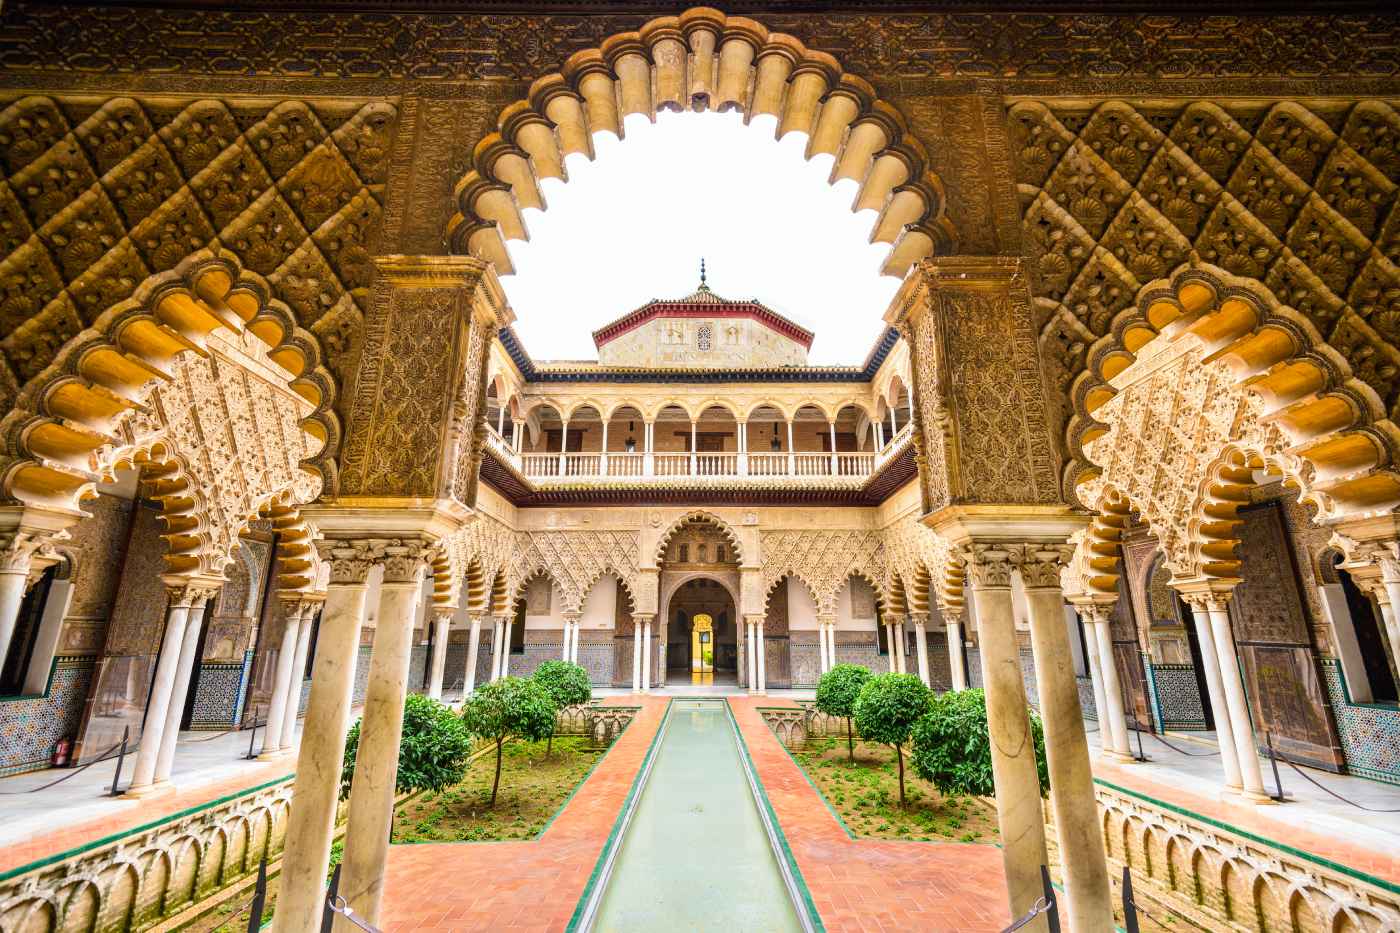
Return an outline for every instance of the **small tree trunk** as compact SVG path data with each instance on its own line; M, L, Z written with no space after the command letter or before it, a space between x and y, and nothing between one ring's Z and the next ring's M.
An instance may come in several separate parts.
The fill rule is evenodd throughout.
M548 737L547 746L547 750L546 759L550 758L552 755L552 744L553 732L552 730Z
M897 753L898 763L899 783L900 805L904 806L906 802L905 793L905 788L904 769L901 745L896 744L895 747Z
M852 726L852 721L850 717L846 717L847 724L848 744L848 755L850 763L854 763L853 741Z
M502 766L502 757L504 737L498 737L496 741L496 755L495 772L490 801L490 806L493 808L496 802Z

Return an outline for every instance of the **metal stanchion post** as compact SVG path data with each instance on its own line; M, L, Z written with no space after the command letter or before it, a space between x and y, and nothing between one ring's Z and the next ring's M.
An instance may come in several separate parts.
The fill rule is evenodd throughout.
M123 737L121 741L119 754L111 788L111 796L118 796L119 792L118 786L126 753L129 736L129 725L124 727Z
M1133 893L1130 867L1124 866L1122 880L1122 896L1124 916L1124 925L1125 933L1140 933L1137 915L1137 910Z
M259 724L255 715L253 724L250 733L250 740L247 754L245 757L250 760L258 757L254 752L254 743Z
M1266 745L1276 786L1276 793L1272 797L1275 801L1284 802L1285 796L1281 784L1281 779L1277 761L1277 756L1272 744L1271 731L1266 731Z
M261 927L267 892L267 859L265 855L261 861L254 896L250 906L247 933L258 933Z
M1058 915L1058 902L1047 867L1042 864L1041 872L1044 896L1049 905L1047 913L1047 922L1049 933L1060 933L1060 923Z

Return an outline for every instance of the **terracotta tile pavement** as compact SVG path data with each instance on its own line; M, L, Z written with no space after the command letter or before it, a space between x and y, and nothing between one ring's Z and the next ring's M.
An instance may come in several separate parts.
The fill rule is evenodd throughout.
M663 717L668 701L662 697L645 697L640 712L539 840L486 843L434 843L390 846L380 926L392 932L485 930L540 931L564 930L574 910Z
M817 792L756 711L759 706L787 705L766 698L730 697L730 703L761 782L827 931L998 931L1009 923L1001 850L991 845L886 841L850 838Z
M124 804L120 811L107 816L69 826L0 848L0 873L36 860L88 844L111 835L135 828L216 799L261 785L293 773L296 762L295 754L284 759L272 762L251 764L230 778L218 782L203 784L183 792L177 788L173 791Z
M1092 765L1095 777L1251 833L1394 883L1400 883L1400 851L1382 851L1336 833L1326 834L1304 830L1296 824L1272 818L1273 806L1259 806L1243 801L1230 801L1208 797L1150 777L1142 770L1130 765L1120 765L1095 758Z

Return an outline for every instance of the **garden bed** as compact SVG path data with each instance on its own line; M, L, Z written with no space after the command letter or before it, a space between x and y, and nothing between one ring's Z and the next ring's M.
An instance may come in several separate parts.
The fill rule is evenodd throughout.
M976 797L943 798L936 789L914 776L906 750L905 758L907 805L900 807L898 774L894 751L887 746L856 741L854 765L848 762L846 739L842 738L813 738L790 752L832 809L855 837L902 840L995 843L998 839L996 810L993 801Z
M510 742L505 746L499 795L494 807L488 806L494 770L494 753L490 751L473 761L464 781L439 793L425 792L404 803L395 814L392 843L487 841L530 839L540 833L605 752L585 736L555 736L552 754L546 757L546 743Z

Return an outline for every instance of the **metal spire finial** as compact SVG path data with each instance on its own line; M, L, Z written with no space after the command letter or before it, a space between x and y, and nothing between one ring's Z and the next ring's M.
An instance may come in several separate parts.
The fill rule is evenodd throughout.
M702 257L700 261L700 284L701 288L706 288L706 270L704 257Z

